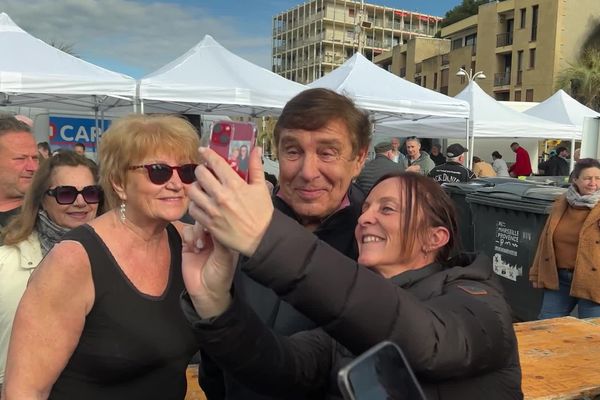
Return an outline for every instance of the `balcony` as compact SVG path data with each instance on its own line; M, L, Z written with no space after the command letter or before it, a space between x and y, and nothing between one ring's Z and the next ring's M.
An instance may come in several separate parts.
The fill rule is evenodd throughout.
M510 85L511 79L511 74L510 70L500 73L496 73L494 76L494 86L496 87L501 86L505 86Z
M497 40L496 47L500 47L509 46L513 44L513 33L511 32L505 32L503 33L497 34Z

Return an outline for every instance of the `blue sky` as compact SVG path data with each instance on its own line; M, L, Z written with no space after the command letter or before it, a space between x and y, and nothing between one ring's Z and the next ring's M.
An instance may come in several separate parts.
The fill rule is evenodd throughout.
M202 39L205 34L210 34L225 47L238 55L266 68L270 68L271 36L272 17L303 2L300 1L282 0L78 0L2 0L0 11L6 12L20 27L42 40L72 44L76 52L81 58L106 68L138 78L155 70L184 53ZM459 4L462 0L415 0L397 1L382 0L367 2L434 15L443 16L446 11Z

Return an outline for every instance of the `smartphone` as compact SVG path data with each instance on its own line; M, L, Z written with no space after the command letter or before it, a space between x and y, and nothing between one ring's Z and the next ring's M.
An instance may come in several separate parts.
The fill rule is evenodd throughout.
M338 385L345 399L350 400L426 400L423 390L401 350L395 343L384 341L371 348L338 371Z
M209 147L226 160L229 164L243 179L248 180L248 172L249 156L251 151L255 144L257 132L255 125L250 122L243 122L224 120L219 121L214 121L211 125L210 130Z

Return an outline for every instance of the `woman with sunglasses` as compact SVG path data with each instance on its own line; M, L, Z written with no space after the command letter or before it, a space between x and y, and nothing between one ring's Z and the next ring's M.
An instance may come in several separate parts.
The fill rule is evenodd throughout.
M8 225L3 237L5 243L0 249L0 321L0 386L3 382L6 358L12 325L17 306L25 290L29 278L42 259L67 231L95 218L102 198L101 188L97 184L97 168L93 161L69 151L49 158L46 162L41 164L24 199L22 210Z
M41 398L62 399L183 399L186 392L186 370L188 362L197 350L197 343L179 305L179 298L184 286L181 269L181 241L176 224L188 208L187 188L194 180L199 139L195 129L186 121L179 117L135 115L115 121L101 139L99 150L100 180L110 210L98 218L73 230L48 254L30 281L15 318L8 358L5 389L9 399Z

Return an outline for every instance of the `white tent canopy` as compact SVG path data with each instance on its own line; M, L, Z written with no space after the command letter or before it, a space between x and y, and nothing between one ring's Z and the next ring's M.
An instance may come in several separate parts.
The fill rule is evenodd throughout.
M371 112L376 122L389 120L427 118L438 117L456 118L463 126L464 133L464 120L469 114L468 104L461 100L452 98L407 81L385 70L371 62L359 53L356 53L342 65L326 75L308 85L310 87L320 87L332 89L353 99L356 105Z
M559 123L573 125L581 132L583 128L583 122L585 117L595 118L600 117L599 113L585 106L574 99L561 89L543 102L523 112L528 115Z
M283 108L286 102L301 91L307 89L304 85L288 80L274 73L256 65L230 52L213 39L210 35L206 35L203 40L183 55L140 80L139 94L144 104L145 111L172 112L214 113L227 115L242 114L256 116L272 113Z
M572 139L581 137L581 132L573 125L561 124L530 116L511 109L501 104L483 91L475 82L471 81L464 90L459 93L455 98L467 101L470 105L471 114L470 119L470 137L521 138L555 138ZM426 137L450 137L454 138L465 137L465 125L449 119L434 121L422 120L383 124L378 128L377 134L381 136L406 136L415 134Z
M0 105L27 106L79 111L104 110L117 106L131 107L135 94L136 84L134 79L125 75L110 71L63 52L30 35L14 23L6 13L0 13Z

